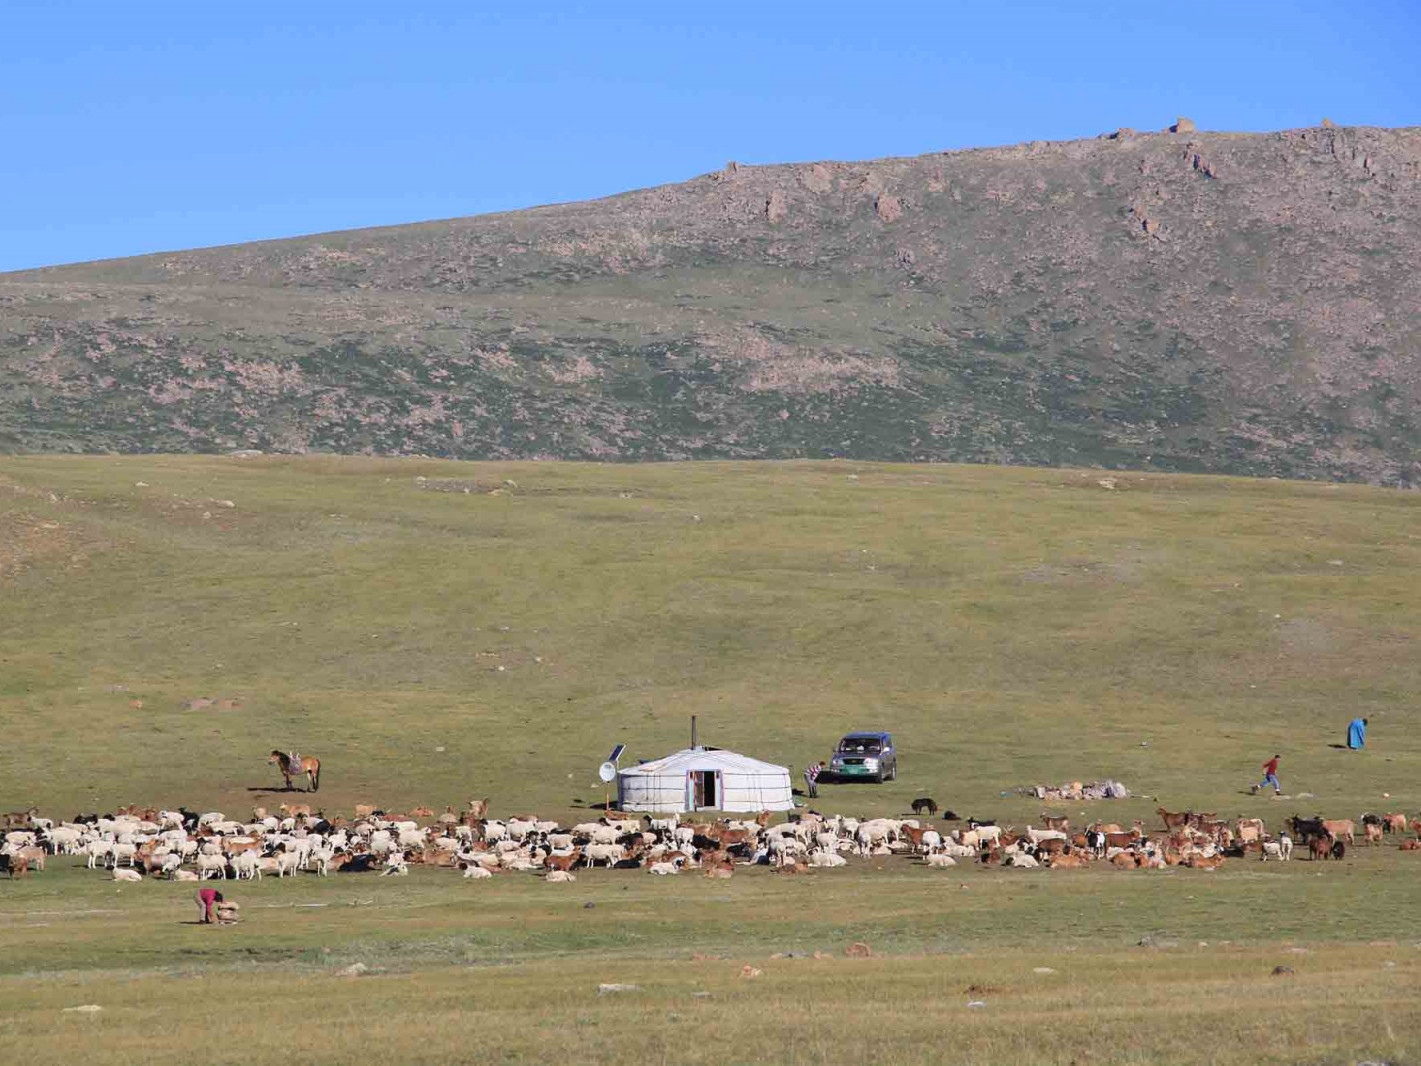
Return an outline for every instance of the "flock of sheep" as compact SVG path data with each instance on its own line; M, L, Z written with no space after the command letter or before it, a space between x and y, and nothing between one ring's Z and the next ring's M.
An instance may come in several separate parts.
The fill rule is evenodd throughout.
M230 819L221 813L128 808L116 814L83 816L58 824L33 810L7 816L0 865L15 878L43 865L49 855L84 856L90 869L109 869L116 880L141 880L144 875L182 881L367 871L399 875L418 865L459 869L466 878L481 879L512 871L535 871L551 882L575 881L575 869L600 865L672 876L696 868L709 877L731 877L738 866L766 865L784 873L847 866L851 857L915 855L928 867L944 868L963 860L1014 867L1078 868L1100 860L1122 868L1219 867L1228 855L1290 859L1295 835L1318 857L1339 857L1343 841L1354 842L1353 823L1291 820L1288 831L1271 837L1260 819L1217 820L1211 816L1160 810L1164 831L1149 833L1139 821L1127 828L1099 823L1074 832L1066 818L1042 812L1042 827L1011 828L974 820L957 829L938 828L917 818L858 819L809 811L772 826L768 812L747 820L693 821L612 814L568 827L534 817L488 819L486 801L475 801L461 814L450 808L437 817L426 807L402 816L358 806L354 818L327 818L305 806L283 806L273 815L258 807L248 822ZM1404 815L1361 818L1366 838L1380 840L1384 831L1407 831Z

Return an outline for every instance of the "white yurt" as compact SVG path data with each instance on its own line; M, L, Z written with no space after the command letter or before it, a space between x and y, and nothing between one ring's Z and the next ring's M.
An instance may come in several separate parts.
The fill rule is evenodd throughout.
M621 810L628 811L683 812L702 810L720 810L734 812L783 811L794 807L789 770L785 767L764 762L724 749L697 747L618 771L618 798Z

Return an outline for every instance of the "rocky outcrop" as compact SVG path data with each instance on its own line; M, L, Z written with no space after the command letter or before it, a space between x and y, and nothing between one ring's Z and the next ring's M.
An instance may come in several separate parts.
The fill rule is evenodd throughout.
M1166 131L879 160L723 168L684 183L520 212L0 275L0 451L299 451L608 460L822 456L1136 467L1416 484L1421 478L1421 371L1416 326L1421 310L1421 130L1325 126L1252 135L1199 131L1183 119ZM213 523L234 513L211 505Z

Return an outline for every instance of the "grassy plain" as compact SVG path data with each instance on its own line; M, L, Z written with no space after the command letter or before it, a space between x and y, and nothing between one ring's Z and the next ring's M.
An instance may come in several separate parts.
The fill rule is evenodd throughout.
M46 458L0 460L0 808L36 805L60 816L134 801L228 810L281 802L265 752L293 745L324 760L320 804L453 805L488 794L495 812L585 816L597 764L615 740L643 759L684 746L693 712L707 741L799 767L851 727L891 728L903 753L898 783L824 788L823 809L887 814L925 793L960 812L1033 819L1043 805L1005 792L1027 783L1118 777L1142 798L1068 807L1126 821L1165 805L1279 816L1421 808L1421 745L1415 737L1421 546L1415 495L1360 487L1155 475L1046 470L832 463L592 466L307 458ZM188 927L190 888L156 883L119 887L61 861L39 878L0 886L0 1050L22 1046L37 1060L127 1058L140 1040L154 1061L190 1056L196 1032L226 1037L212 1060L274 1061L304 1032L337 1062L395 1046L410 1061L585 1059L589 1061L1343 1061L1417 1056L1416 955L1405 925L1418 899L1413 854L1357 849L1344 864L1231 864L1217 874L954 870L939 874L897 859L798 880L749 875L724 883L595 872L564 891L521 876L473 886L445 873L242 886L248 921L235 931ZM1245 795L1261 760L1279 750L1289 801ZM1366 753L1334 749L1354 714L1372 719ZM599 981L633 981L642 992L598 999ZM351 981L330 974L356 960L385 972ZM841 953L852 940L871 942L880 958L849 961ZM186 707L197 696L239 699L231 709ZM87 1001L108 1005L97 1016L55 1012ZM239 1020L259 1012L269 1021L245 1040ZM999 990L967 1009L968 984ZM833 960L768 958L822 950Z

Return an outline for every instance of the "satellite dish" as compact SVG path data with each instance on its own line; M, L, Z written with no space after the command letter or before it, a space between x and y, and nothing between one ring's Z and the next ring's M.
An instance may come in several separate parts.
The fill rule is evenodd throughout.
M615 763L611 761L607 761L600 765L598 772L599 778L604 782L609 783L615 779L617 775L617 768Z

